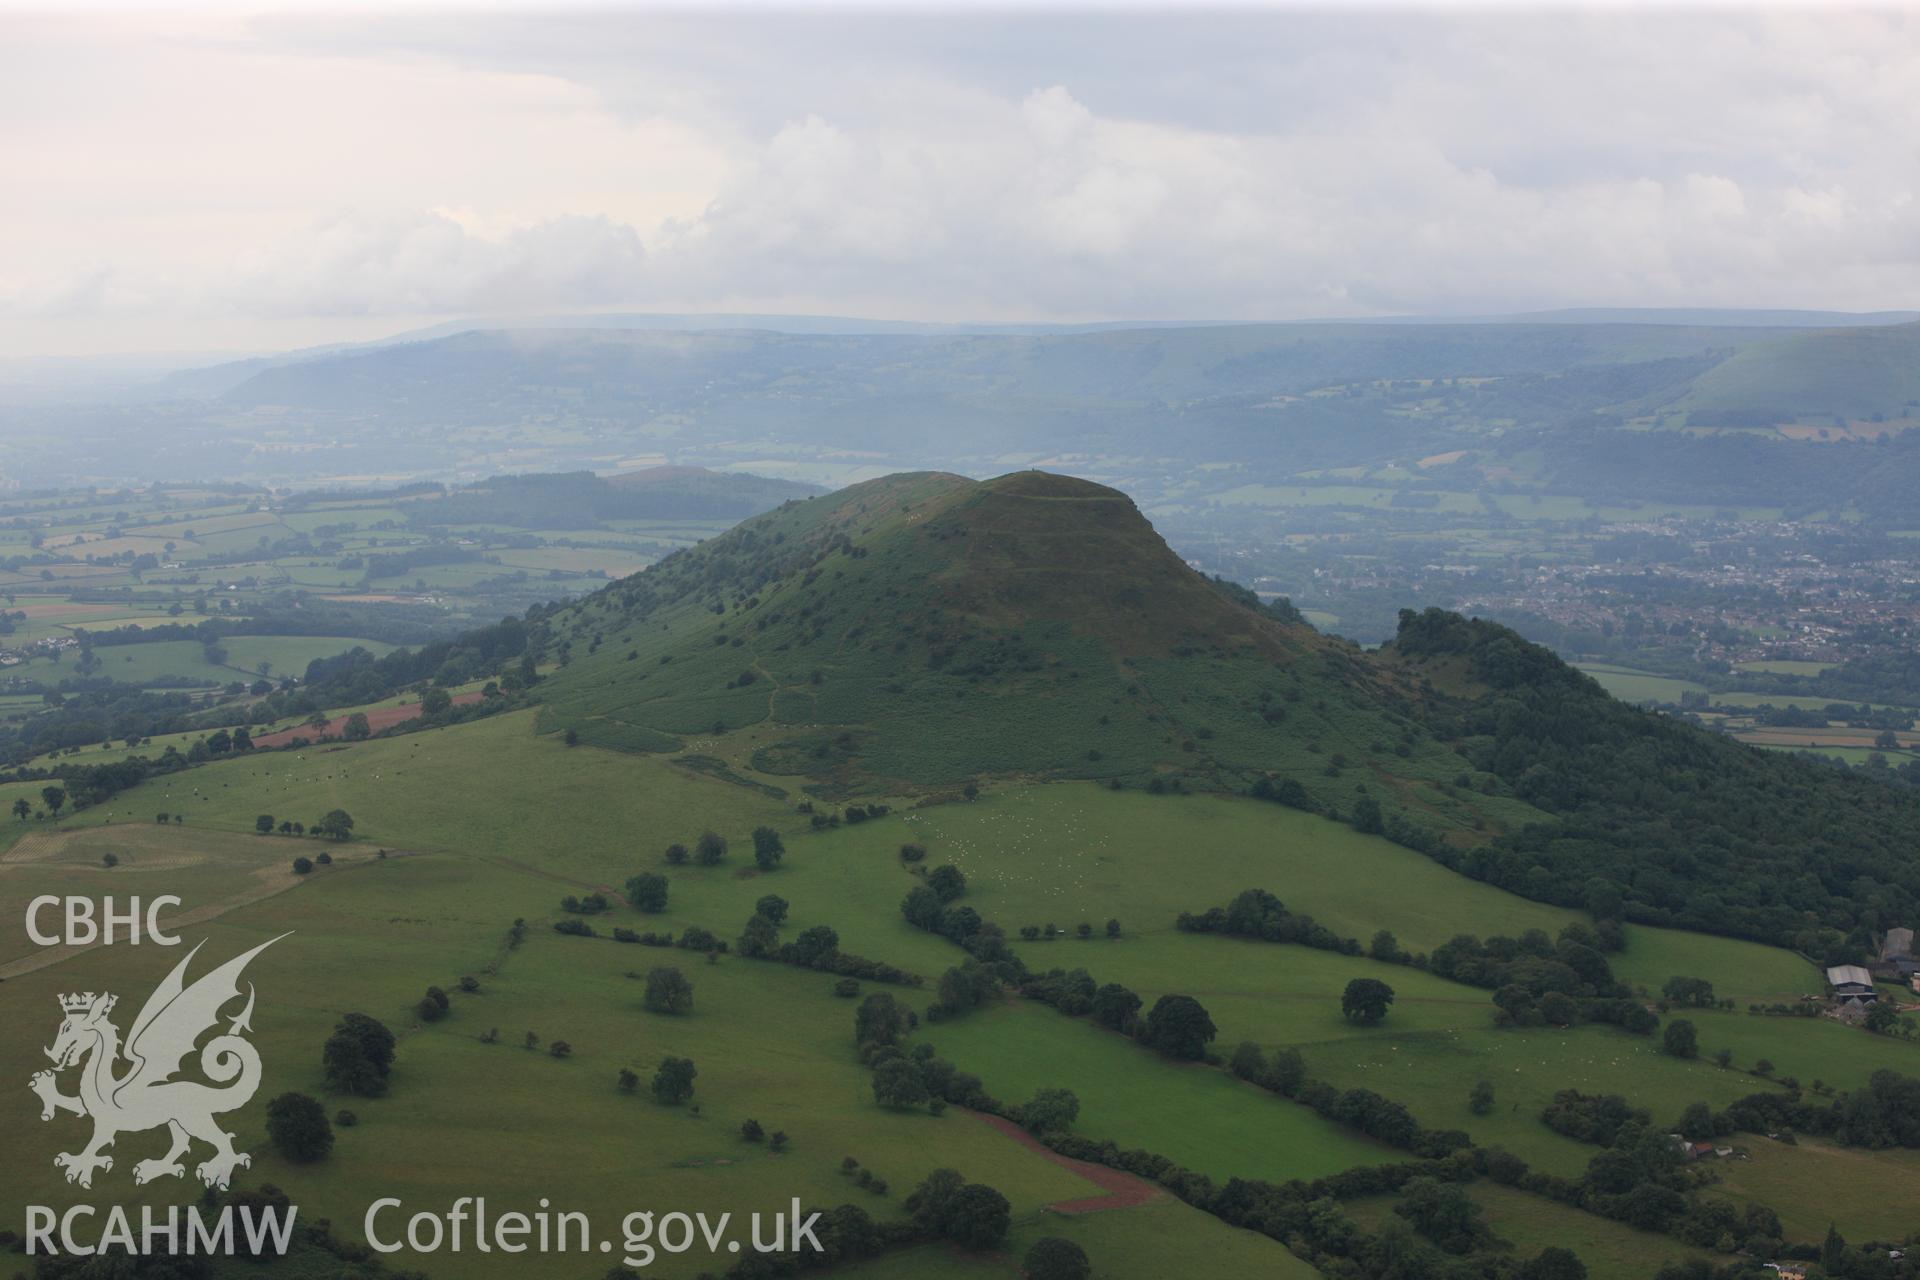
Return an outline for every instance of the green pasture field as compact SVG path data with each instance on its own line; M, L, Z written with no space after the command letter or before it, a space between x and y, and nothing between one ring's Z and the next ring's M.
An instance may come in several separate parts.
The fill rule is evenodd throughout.
M1656 998L1669 978L1677 976L1702 977L1714 982L1717 996L1745 1002L1790 1002L1800 996L1824 992L1823 977L1813 965L1791 951L1758 943L1679 930L1628 925L1626 951L1608 957L1615 976Z
M1269 1050L1300 1048L1312 1074L1343 1087L1366 1086L1405 1104L1430 1128L1463 1128L1483 1145L1501 1145L1554 1172L1577 1174L1592 1152L1542 1126L1537 1116L1559 1089L1622 1093L1657 1112L1662 1098L1706 1099L1720 1106L1770 1086L1744 1075L1659 1054L1656 1040L1597 1026L1568 1029L1497 1030L1489 993L1409 968L1300 947L1204 936L1179 934L1021 945L1021 955L1031 969L1084 967L1100 982L1116 981L1140 993L1148 1007L1162 994L1191 994L1207 1008L1220 1034L1213 1048L1224 1057L1243 1039ZM1380 1026L1359 1028L1343 1019L1338 1002L1348 980L1375 977L1396 990L1394 1009ZM1496 1085L1499 1105L1487 1116L1473 1116L1466 1105L1469 1091L1483 1077ZM1868 1071L1862 1067L1843 1083L1861 1083Z
M309 663L319 658L335 656L356 647L364 648L377 657L391 652L396 646L380 641L354 637L322 636L247 636L222 637L219 644L228 652L225 666L249 673L256 673L262 661L270 664L270 674L303 676Z
M1502 1146L1546 1171L1573 1177L1585 1167L1595 1150L1552 1131L1538 1117L1557 1091L1572 1088L1588 1093L1617 1093L1653 1114L1656 1123L1671 1124L1692 1101L1705 1101L1719 1109L1748 1094L1772 1087L1737 1072L1720 1070L1707 1061L1676 1059L1660 1051L1659 1034L1640 1038L1607 1026L1515 1031L1494 1028L1489 1012L1477 1024L1455 1029L1421 1029L1396 1003L1386 1020L1368 1034L1301 1046L1310 1073L1346 1087L1365 1086L1403 1104L1428 1127L1464 1129L1481 1144ZM1494 1110L1485 1117L1471 1114L1468 1094L1482 1078L1495 1087Z
M1766 1083L1747 1073L1763 1059L1774 1063L1773 1078L1794 1077L1805 1087L1817 1080L1844 1089L1860 1086L1873 1071L1884 1068L1910 1075L1920 1075L1920 1042L1881 1036L1825 1018L1808 1019L1748 1014L1742 1009L1736 1012L1674 1010L1668 1017L1690 1019L1697 1028L1702 1062L1722 1048L1733 1054L1729 1070L1711 1069L1734 1078L1745 1092L1761 1092Z
M502 565L511 568L524 568L535 571L559 570L585 575L603 572L612 578L623 577L639 571L651 562L651 558L629 551L601 548L546 547L531 549L504 549L499 552Z
M65 624L62 629L76 635L90 631L94 632L132 627L143 629L167 625L190 625L201 620L198 615L183 614L177 617L171 615L163 608L157 606L144 612L130 612L110 617L88 618ZM222 613L221 620L238 620L246 614Z
M364 571L360 569L342 569L335 567L335 561L324 559L315 564L311 558L287 557L272 561L273 566L291 584L327 592L343 590L357 586L362 579Z
M159 641L141 644L100 646L94 649L99 674L130 684L147 684L175 677L218 685L257 676L260 662L268 663L271 674L303 674L309 661L361 646L380 656L395 647L381 642L344 637L279 636L231 636L219 640L227 659L222 663L208 662L203 644L190 640ZM9 674L50 686L78 675L78 655L70 651L57 662L43 657L10 669Z
M1712 1170L1721 1178L1717 1190L1740 1205L1758 1201L1774 1208L1790 1238L1820 1240L1831 1222L1853 1243L1874 1239L1900 1241L1920 1232L1920 1208L1910 1195L1889 1192L1913 1186L1920 1173L1920 1153L1909 1149L1873 1150L1845 1147L1801 1136L1793 1146L1760 1136L1743 1134L1729 1140L1746 1158L1715 1160Z
M1222 1276L1312 1280L1318 1273L1278 1242L1255 1232L1233 1227L1164 1193L1150 1202L1122 1210L1069 1215L1046 1210L1016 1219L1005 1243L991 1254L973 1254L945 1245L924 1246L859 1265L834 1270L833 1275L851 1280L1007 1280L1018 1275L1019 1262L1036 1241L1048 1236L1068 1239L1083 1247L1095 1277L1163 1277L1184 1275L1199 1256Z
M1793 707L1809 710L1821 710L1835 702L1854 707L1861 704L1845 699L1798 695L1785 695L1751 692L1716 692L1711 696L1714 706L1748 709L1768 704L1778 707ZM1894 709L1894 704L1869 704L1875 711Z
M1837 665L1829 662L1786 660L1770 660L1743 662L1735 664L1737 670L1794 675L1816 675Z
M1613 696L1627 702L1655 701L1665 703L1677 703L1684 692L1701 692L1703 687L1693 682L1673 677L1667 677L1614 665L1598 663L1574 663L1577 668L1592 676Z
M1242 889L1264 888L1337 933L1367 942L1378 929L1392 930L1405 950L1431 950L1460 933L1515 936L1533 927L1555 934L1586 914L1534 902L1452 872L1425 856L1335 822L1285 807L1219 796L1155 796L1137 791L1113 792L1088 783L1056 783L988 792L980 801L915 808L900 817L906 836L928 847L927 867L950 861L969 876L969 903L1015 935L1021 925L1055 923L1065 928L1119 918L1129 935L1173 930L1176 914L1225 904ZM1630 925L1628 950L1610 959L1618 975L1655 991L1672 975L1707 977L1726 995L1774 999L1819 990L1819 976L1806 962L1786 951L1737 940ZM844 842L888 855L898 852L893 829L865 824L806 841ZM1049 944L1070 955L1075 944Z
M99 663L96 674L129 684L146 684L178 677L201 685L222 684L236 677L237 672L207 662L202 645L196 641L178 640L123 646L102 646L94 651ZM79 676L77 651L69 650L57 661L42 656L11 670L16 675L50 687L62 680Z
M247 972L260 991L253 1038L269 1068L255 1101L232 1117L241 1147L255 1153L248 1179L277 1183L311 1216L331 1217L342 1234L358 1237L362 1211L378 1195L443 1210L458 1195L485 1195L493 1205L533 1210L536 1195L589 1214L604 1235L633 1209L775 1210L796 1195L815 1205L855 1201L879 1217L895 1216L907 1190L940 1163L971 1170L1003 1191L1023 1219L1050 1202L1098 1194L1091 1184L961 1112L900 1114L878 1108L853 1053L851 1003L833 997L828 976L734 959L695 965L686 953L593 944L536 928L515 952L501 945L529 873L447 854L370 861L368 848L341 850L354 864L306 887L229 914L202 930L211 960L292 930ZM391 1096L378 1100L326 1097L360 1116L359 1126L339 1131L333 1157L316 1165L289 1165L262 1138L264 1101L289 1088L325 1096L317 1052L335 1018L352 1008L381 1017L401 1036ZM56 1021L53 995L67 989L110 989L136 1000L181 953L131 947L108 955L99 949L0 985L0 1005L19 1027L46 1025L46 1033L9 1037L0 1059L10 1074L27 1072ZM58 1182L47 1161L76 1138L70 1125L27 1126L0 1179L0 1199L64 1205L90 1193ZM698 1068L694 1111L619 1092L615 1078L623 1066L647 1076L665 1054L691 1056ZM640 1009L641 984L626 973L678 963L696 986L695 1012L670 1019ZM451 987L462 973L482 974L482 993L458 996L448 1020L422 1028L409 1011L427 983ZM747 1117L792 1135L791 1149L779 1157L737 1135ZM114 1195L127 1204L192 1198L198 1187L167 1183L137 1190L115 1184ZM600 1254L544 1260L543 1275L599 1277L609 1264ZM849 1154L891 1183L884 1199L856 1189L838 1170ZM461 1276L524 1275L518 1259L463 1254ZM660 1259L648 1273L689 1277L715 1260L693 1254ZM520 1047L527 1030L573 1045L567 1059ZM144 1148L128 1134L115 1149L127 1161ZM477 1038L498 1027L498 1044ZM485 1079L484 1102L471 1088Z
M1648 1232L1535 1195L1483 1181L1474 1185L1472 1194L1496 1235L1514 1245L1515 1257L1531 1257L1548 1247L1570 1248L1588 1264L1590 1280L1644 1280L1666 1262L1697 1258L1725 1262L1708 1252L1688 1247L1670 1237Z
M307 842L220 832L192 832L147 820L127 822L123 810L120 825L68 830L35 822L22 824L6 814L4 823L26 828L0 857L0 966L23 959L40 949L26 934L25 904L37 896L88 897L97 903L112 896L123 911L130 897L149 899L166 894L178 895L183 903L160 916L164 928L182 912L245 895L279 891L299 883L289 867L294 856L319 852ZM54 927L55 914L43 915L41 928ZM119 861L109 869L103 861L108 853Z
M261 811L305 821L341 806L357 819L356 833L388 845L462 851L510 858L560 874L609 884L658 865L660 848L713 826L742 844L753 826L768 822L792 832L801 826L789 807L728 783L691 774L661 760L576 748L530 733L533 711L502 714L443 730L290 752L261 752L149 781L114 798L134 813L181 811L190 825L248 832ZM83 825L99 820L91 809L67 821ZM538 894L539 903L567 890Z
M300 511L286 513L281 520L288 528L298 532L310 533L321 526L355 524L363 531L382 521L404 521L407 514L392 504L346 502L348 503L319 503Z
M1911 760L1920 759L1920 754L1906 750L1890 750L1868 747L1801 745L1773 742L1755 742L1750 744L1763 749L1811 753L1826 756L1843 761L1850 765L1864 765L1876 754L1884 757L1888 764L1895 766Z
M208 735L209 731L195 731L158 735L136 747L129 747L125 739L114 739L111 748L96 742L81 747L43 755L30 762L30 767L49 768L61 763L92 764L138 756L157 757L163 754L168 746L174 746L183 753L189 750L193 742Z
M1556 1246L1572 1250L1587 1265L1589 1280L1646 1280L1669 1261L1699 1258L1718 1263L1724 1261L1706 1251L1690 1248L1667 1236L1649 1232L1546 1198L1482 1180L1472 1184L1470 1195L1483 1211L1485 1222L1494 1235L1512 1246L1515 1259L1529 1259L1546 1248ZM1373 1232L1401 1219L1391 1211L1398 1197L1375 1195L1346 1203L1346 1212Z
M916 1039L934 1044L942 1056L980 1077L988 1092L1005 1101L1023 1101L1043 1087L1070 1087L1081 1102L1076 1131L1158 1153L1219 1180L1232 1176L1273 1180L1312 1179L1358 1165L1389 1162L1399 1157L1393 1150L1346 1131L1303 1106L1266 1092L1209 1066L1168 1061L1083 1018L1068 1018L1034 1002L992 1005L951 1021L923 1026Z

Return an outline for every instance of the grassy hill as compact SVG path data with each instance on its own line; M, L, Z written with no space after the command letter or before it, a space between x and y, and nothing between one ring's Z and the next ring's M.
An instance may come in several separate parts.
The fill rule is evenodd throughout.
M892 477L777 510L613 587L549 620L549 645L567 664L543 686L543 726L597 745L668 752L717 733L753 729L752 769L822 795L962 785L989 775L1021 774L1243 790L1270 771L1300 778L1327 804L1346 806L1367 778L1407 787L1456 776L1460 762L1404 713L1411 697L1392 672L1366 665L1358 651L1205 579L1176 558L1123 493L1069 477L1026 471L979 483L935 472ZM1499 799L1446 801L1422 801L1442 824L1469 827Z
M1892 326L1813 330L1775 338L1744 348L1698 376L1676 406L1687 411L1689 424L1712 426L1757 426L1805 420L1871 420L1876 416L1893 419L1920 417L1920 322Z

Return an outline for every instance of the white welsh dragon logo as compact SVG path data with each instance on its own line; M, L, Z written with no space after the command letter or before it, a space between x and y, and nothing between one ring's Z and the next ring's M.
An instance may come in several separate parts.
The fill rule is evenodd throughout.
M227 1033L214 1036L199 1050L199 1071L221 1088L175 1077L204 1032L217 1026L222 1008L240 995L239 976L249 962L279 937L242 954L187 986L183 977L200 943L160 982L135 1019L123 1048L118 1030L108 1018L117 1001L116 995L87 993L59 997L65 1017L53 1045L45 1050L55 1067L32 1075L29 1086L42 1100L44 1121L63 1111L93 1119L93 1139L79 1152L55 1155L54 1163L70 1181L89 1188L96 1169L112 1170L114 1160L104 1152L120 1134L167 1126L172 1144L163 1157L139 1161L132 1171L136 1184L185 1173L181 1160L195 1138L212 1146L215 1153L195 1170L207 1186L226 1189L235 1167L251 1165L249 1155L234 1151L231 1135L214 1118L247 1103L262 1081L260 1055L241 1033L249 1031L255 993L248 983L245 1008L231 1020ZM81 1065L77 1096L58 1093L55 1072ZM130 1066L116 1075L122 1057Z

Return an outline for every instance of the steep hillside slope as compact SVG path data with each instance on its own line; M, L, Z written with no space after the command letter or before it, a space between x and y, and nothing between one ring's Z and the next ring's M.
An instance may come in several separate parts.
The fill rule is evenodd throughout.
M867 789L949 787L995 775L1033 774L1247 791L1267 774L1297 779L1314 805L1348 810L1364 786L1402 792L1440 827L1465 832L1481 821L1488 797L1447 798L1423 785L1457 775L1461 760L1422 732L1411 714L1414 698L1393 673L1372 669L1357 651L1192 571L1171 552L1124 494L1086 481L1028 471L981 483L935 472L895 476L780 509L616 585L549 620L549 642L568 665L542 685L546 725L599 745L671 752L691 738L753 727L755 768L831 794Z

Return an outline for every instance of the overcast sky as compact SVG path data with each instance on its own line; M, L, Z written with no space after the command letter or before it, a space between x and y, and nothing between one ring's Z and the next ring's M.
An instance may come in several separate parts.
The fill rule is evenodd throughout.
M452 316L619 309L807 312L921 319L1279 318L1505 311L1594 304L1902 309L1920 296L1920 10L1362 11L986 13L584 11L473 16L445 7L388 17L180 12L64 18L0 13L0 354L271 348L372 337Z

